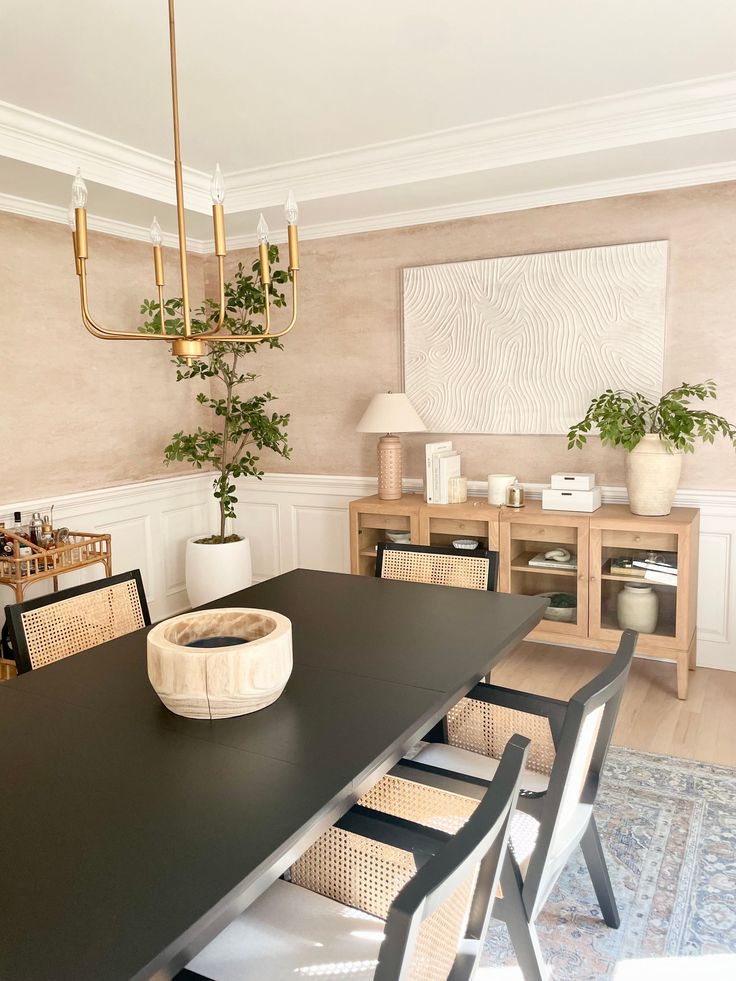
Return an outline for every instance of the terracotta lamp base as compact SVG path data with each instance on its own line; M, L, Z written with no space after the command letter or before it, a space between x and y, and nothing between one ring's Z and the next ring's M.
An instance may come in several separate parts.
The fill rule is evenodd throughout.
M378 496L380 500L399 500L402 495L402 455L400 437L386 434L378 441Z

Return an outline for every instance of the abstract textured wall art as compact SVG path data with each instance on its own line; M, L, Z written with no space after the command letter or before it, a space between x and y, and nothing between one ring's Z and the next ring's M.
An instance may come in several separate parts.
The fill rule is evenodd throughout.
M406 268L403 274L404 364L405 390L432 433L561 434L583 415L591 398L608 387L633 389L658 398L662 391L668 242L658 241Z

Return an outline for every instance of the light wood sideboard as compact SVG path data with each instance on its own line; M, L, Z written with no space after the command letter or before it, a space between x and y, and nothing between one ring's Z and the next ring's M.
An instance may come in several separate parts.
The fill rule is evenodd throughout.
M382 501L376 496L355 500L350 504L351 570L354 574L375 575L376 543L387 540L387 531L408 531L412 544L450 544L454 538L474 538L484 547L499 551L499 591L533 595L545 592L566 592L578 598L571 623L546 619L529 635L530 640L605 651L615 651L621 634L617 618L617 596L625 584L640 581L611 570L611 560L623 556L645 557L650 554L676 553L678 571L677 586L649 582L657 596L659 609L655 632L640 635L636 655L673 661L677 668L677 695L686 699L689 670L695 669L699 523L699 509L675 507L667 517L634 516L625 505L604 505L593 514L542 510L540 501L530 501L520 510L492 507L479 498L457 505L428 505L420 494L409 494L396 501ZM560 545L578 557L576 570L546 569L528 565L532 556Z

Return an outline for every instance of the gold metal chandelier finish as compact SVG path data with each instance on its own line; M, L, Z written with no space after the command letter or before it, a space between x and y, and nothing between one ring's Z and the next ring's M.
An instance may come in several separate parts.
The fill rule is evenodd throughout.
M152 229L154 269L162 332L158 334L111 330L96 322L90 314L87 280L88 243L86 202L86 189L81 207L73 201L73 226L72 235L75 259L75 268L79 281L81 313L84 326L95 337L106 340L164 341L171 344L173 355L185 359L199 358L207 354L207 345L215 343L251 343L276 339L285 336L296 324L298 306L298 234L296 222L296 206L290 195L287 205L289 264L288 268L292 289L292 316L287 326L277 331L271 331L270 288L271 278L268 254L268 242L264 234L259 234L259 255L260 277L264 295L264 319L261 333L239 334L220 334L226 315L225 274L226 241L222 190L217 200L213 190L213 207L214 250L218 267L219 310L215 326L210 330L192 333L186 245L186 233L180 139L174 0L168 0L175 181L180 268L181 272L183 335L172 336L165 333L164 267L160 233L155 240Z

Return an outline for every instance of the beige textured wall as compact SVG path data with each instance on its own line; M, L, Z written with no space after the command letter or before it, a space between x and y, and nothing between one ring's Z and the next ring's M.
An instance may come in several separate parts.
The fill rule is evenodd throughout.
M292 412L290 432L294 452L290 463L264 454L264 465L267 470L358 475L375 473L375 437L356 434L353 429L370 397L377 391L401 388L400 270L404 266L659 239L671 241L665 376L666 385L715 377L721 390L715 409L736 422L736 182L550 207L472 219L306 242L301 247L302 281L300 322L282 352L268 351L253 356L253 370L262 371L261 384L280 396L279 409ZM563 436L451 436L463 454L465 475L475 480L497 471L517 473L521 480L544 482L557 469L594 470L603 484L623 484L623 451L602 449L595 439L584 451L568 452ZM724 442L714 447L702 447L684 462L683 487L736 488L736 455ZM423 436L405 436L407 475L422 476ZM253 255L244 252L229 256L229 269L240 259L249 264ZM207 291L213 293L213 265L206 264Z
M0 213L0 443L4 448L0 480L0 502L7 504L31 498L57 495L156 477L186 468L164 468L162 451L170 436L180 428L196 425L200 413L182 384L177 385L167 346L154 342L104 342L91 337L81 323L68 227ZM154 295L151 249L144 244L92 233L90 237L90 289L93 317L116 329L136 327L140 322L139 308L142 297ZM203 264L200 256L193 256L191 273L192 287L198 299L203 291ZM180 288L173 254L166 254L167 272L172 295Z

